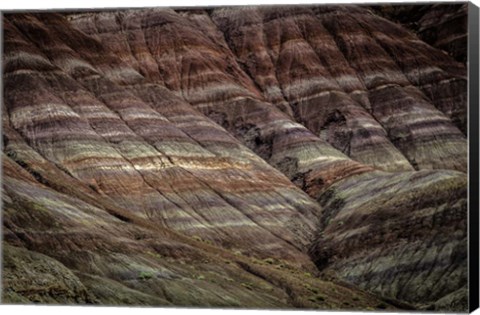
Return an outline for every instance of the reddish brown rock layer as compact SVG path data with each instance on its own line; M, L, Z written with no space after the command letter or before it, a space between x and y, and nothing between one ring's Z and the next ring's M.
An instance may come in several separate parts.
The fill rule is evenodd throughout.
M262 238L265 242L262 246L277 254L290 247L306 246L314 227L315 214L319 208L297 189L284 177L263 161L253 155L222 129L188 106L182 106L182 101L163 87L154 85L142 85L142 99L163 99L152 107L129 91L105 77L90 64L94 59L81 60L78 54L82 52L80 47L66 47L60 50L55 42L68 34L61 34L65 21L59 16L51 16L49 22L44 24L34 16L26 16L12 20L12 27L5 27L7 49L13 53L22 46L9 39L19 29L37 26L41 29L51 25L41 38L46 48L41 52L31 45L33 57L52 68L51 72L44 73L27 64L20 70L7 62L5 77L5 95L12 127L18 130L32 148L49 160L64 167L69 174L89 185L95 190L115 199L118 204L169 227L234 247L243 242L249 233L253 239ZM284 220L296 232L289 237L283 227L278 231L275 225ZM71 42L77 44L84 36L70 33ZM28 97L16 98L25 87L30 90ZM31 103L35 104L36 113L33 117L28 115ZM278 237L292 245L275 246ZM275 189L271 190L270 179L278 183ZM188 118L187 126L177 119ZM22 82L22 90L17 90L18 82ZM228 238L237 238L228 245ZM297 212L299 207L306 207L304 211ZM34 132L35 128L42 128L41 132ZM291 219L298 216L298 223Z
M383 304L372 294L385 296L397 306L408 307L397 299L420 307L432 307L463 309L466 283L465 248L466 149L466 101L465 68L403 28L360 7L248 7L193 10L152 9L55 14L9 14L4 17L4 103L2 109L4 147L3 170L4 223L8 257L6 295L12 301L120 304L338 308L342 303L363 308ZM47 287L31 288L19 278L14 265L22 263L35 269L38 260L46 279L34 272L28 276L46 284L58 275L65 279L52 291ZM318 279L312 260L325 274Z

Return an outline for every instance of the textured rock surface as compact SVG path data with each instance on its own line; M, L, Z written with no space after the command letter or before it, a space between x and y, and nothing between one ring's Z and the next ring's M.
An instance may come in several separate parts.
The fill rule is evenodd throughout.
M379 175L362 175L331 186L327 192L321 196L320 203L325 210L323 223L325 227L310 252L320 268L333 269L348 281L377 292L403 300L419 303L433 303L452 292L463 287L467 280L467 248L465 244L467 221L466 179L463 173L448 171L441 172L422 171L414 173ZM374 195L364 194L365 191L376 191ZM415 269L423 271L414 274L410 271ZM468 307L465 300L462 307Z
M443 50L460 62L466 63L467 59L468 31L468 3L462 3L458 4L437 4L376 6L372 7L375 11L395 21L397 21L411 29L424 41L435 47Z
M12 302L74 303L329 308L428 308L459 311L466 309L466 176L467 162L466 117L466 68L445 54L422 41L411 32L361 6L247 7L190 10L154 9L69 13L7 14L4 18L3 186L5 259L6 269L4 300ZM64 279L52 284L53 277Z

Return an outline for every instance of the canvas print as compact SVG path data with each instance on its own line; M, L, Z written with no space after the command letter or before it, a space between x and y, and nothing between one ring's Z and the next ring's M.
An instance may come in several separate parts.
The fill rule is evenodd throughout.
M429 3L419 4L239 6L180 8L101 9L57 11L3 12L2 110L2 304L43 304L284 309L423 311L464 312L468 310L468 254L467 233L468 211L468 3Z

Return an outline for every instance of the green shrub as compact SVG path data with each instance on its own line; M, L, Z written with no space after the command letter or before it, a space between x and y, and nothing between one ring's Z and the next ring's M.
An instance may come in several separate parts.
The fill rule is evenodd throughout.
M274 264L274 259L272 258L267 258L263 260L264 262L271 265Z
M142 271L139 275L139 279L143 280L147 280L152 278L154 274L152 272Z

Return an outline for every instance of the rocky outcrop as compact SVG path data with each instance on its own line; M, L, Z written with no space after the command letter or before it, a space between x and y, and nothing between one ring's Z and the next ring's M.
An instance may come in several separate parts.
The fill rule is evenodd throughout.
M55 303L70 304L75 303L84 304L92 301L86 289L80 280L67 268L53 259L44 255L29 251L25 249L4 244L3 251L5 258L2 265L2 277L5 288L3 294L5 299L12 302L26 304L33 302Z
M315 270L307 265L299 269L296 265L306 258L298 250L296 258L284 260L274 256L263 259L246 257L241 251L225 250L212 245L208 240L176 233L117 205L111 198L88 190L86 185L77 180L77 186L69 186L68 177L54 172L51 163L39 160L37 165L22 167L4 155L3 160L4 177L3 196L4 205L3 300L9 303L24 303L28 301L38 303L133 305L229 306L267 308L290 307L318 308L393 307L372 294L342 284L313 277Z
M422 171L414 173L363 175L343 181L330 187L319 201L325 210L322 222L324 228L311 249L311 254L320 269L333 270L343 278L360 286L388 296L424 305L429 309L438 300L458 289L463 289L467 280L467 246L465 242L467 227L466 177L461 173L449 171L439 172ZM458 301L462 301L461 308L466 309L468 305L465 294Z
M359 6L300 7L247 7L188 10L156 9L66 13L6 14L4 20L3 186L5 241L8 245L9 275L4 298L13 301L119 304L329 308L411 308L464 309L466 278L466 68L402 27ZM38 257L47 274L61 274L69 282L55 284L67 292L57 301L46 287L33 296L14 266L25 249L30 257Z
M407 5L373 6L373 9L380 14L392 20L397 21L412 30L424 41L437 48L445 51L456 60L465 64L467 61L468 29L468 3L430 4Z
M141 98L99 73L86 61L76 61L81 65L69 68L81 48L61 49L53 42L64 35L54 33L63 31L66 20L54 15L48 23L59 27L36 38L51 42L44 53L37 50L35 56L57 71L42 72L27 64L27 73L18 69L7 59L5 79L5 98L9 105L9 121L31 148L50 161L63 167L66 173L87 184L95 191L115 199L117 204L159 224L213 241L218 241L229 247L245 243L245 237L250 234L253 240L260 238L266 241L260 250L264 254L284 251L288 248L296 252L292 247L305 247L312 232L319 207L277 171L250 152L220 127L189 107L162 86L144 85L136 89L137 93L144 92ZM13 53L18 44L8 40L17 27L28 27L41 22L34 15L15 20L13 28L5 27L7 49ZM19 82L30 91L28 97L18 97ZM83 36L71 34L70 38L77 46ZM5 149L15 151L16 142L10 141ZM274 180L279 184L272 190L269 180ZM148 104L149 99L155 101L161 99L154 107ZM31 103L35 104L35 115L26 114L32 110ZM40 126L45 126L41 133L33 131ZM274 245L280 239L289 244ZM289 225L292 231L284 230L285 224ZM30 56L24 56L26 64Z

